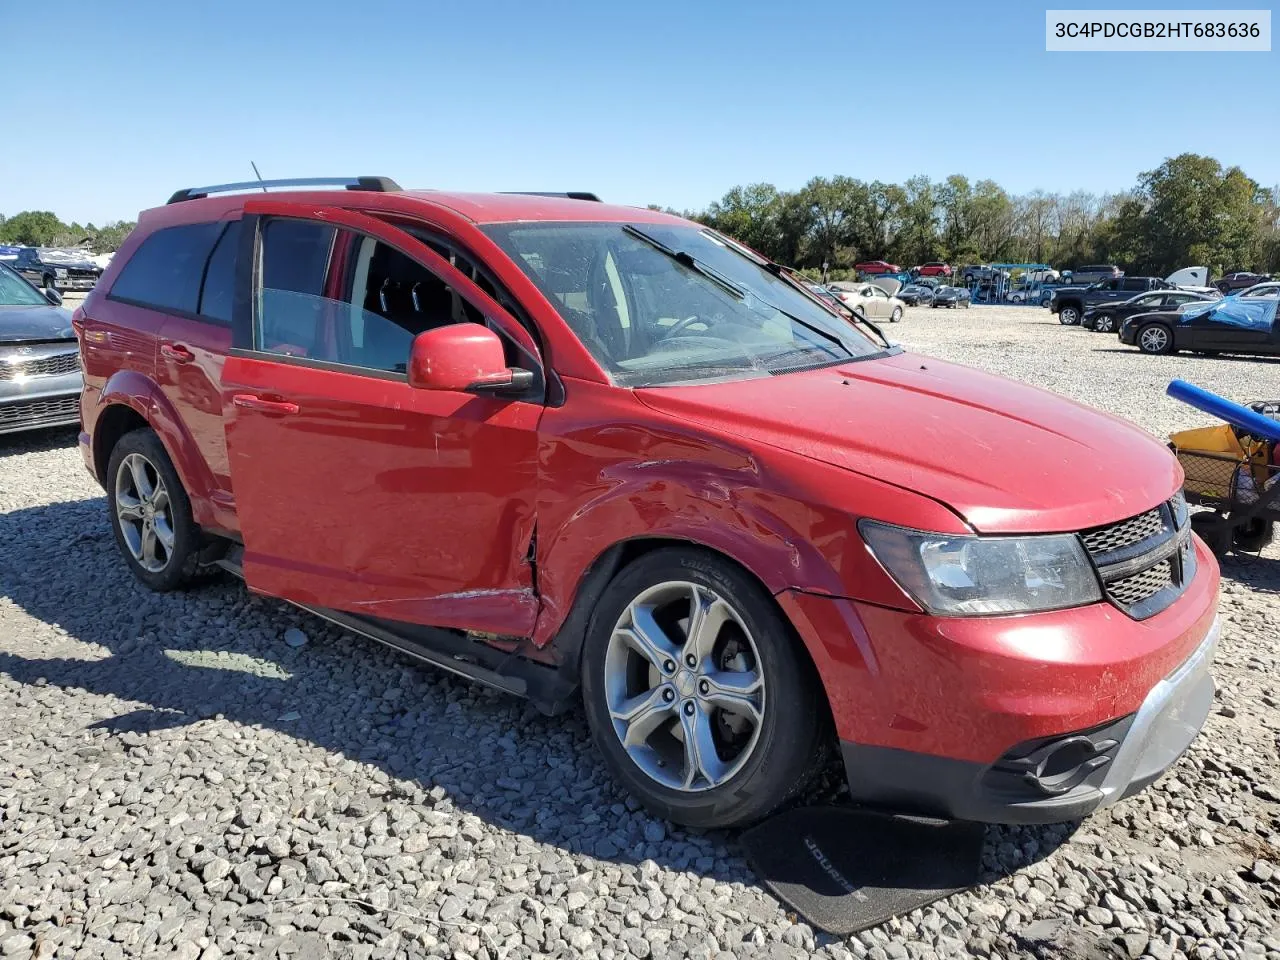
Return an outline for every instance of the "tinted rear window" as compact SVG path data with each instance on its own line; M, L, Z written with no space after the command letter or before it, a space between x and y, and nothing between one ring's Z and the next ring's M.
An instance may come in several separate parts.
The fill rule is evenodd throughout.
M206 262L223 228L221 222L177 226L158 230L143 241L126 264L112 286L110 296L158 308L196 313Z
M199 310L200 314L227 324L231 323L234 297L235 267L241 232L241 221L233 221L227 224L209 259L201 292Z

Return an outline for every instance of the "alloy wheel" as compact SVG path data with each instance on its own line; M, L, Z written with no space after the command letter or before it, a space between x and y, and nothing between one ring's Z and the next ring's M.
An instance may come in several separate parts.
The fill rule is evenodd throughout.
M667 581L644 590L622 611L609 639L604 668L605 699L615 734L635 766L651 779L665 787L684 792L700 792L720 786L737 774L751 757L759 740L767 698L758 649L739 612L711 587L684 581Z
M158 573L167 567L173 555L175 537L171 501L163 480L153 463L140 453L130 453L120 462L115 481L115 499L117 518L124 541L134 559L149 573Z
M1140 346L1144 352L1153 353L1162 353L1168 347L1169 333L1161 326L1151 326L1142 331L1140 338Z
M1104 314L1095 320L1095 331L1107 333L1112 332L1112 319L1110 315Z

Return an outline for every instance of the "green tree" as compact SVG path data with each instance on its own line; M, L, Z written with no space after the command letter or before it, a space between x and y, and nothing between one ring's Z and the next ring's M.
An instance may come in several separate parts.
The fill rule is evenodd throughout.
M0 240L18 245L47 246L51 245L66 232L67 228L54 213L47 211L26 211L17 214L6 220L0 227Z

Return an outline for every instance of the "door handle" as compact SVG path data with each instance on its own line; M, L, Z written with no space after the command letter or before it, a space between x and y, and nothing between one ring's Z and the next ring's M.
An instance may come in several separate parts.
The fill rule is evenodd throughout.
M235 394L232 398L233 404L239 407L280 415L290 415L298 413L299 409L298 405L292 402L279 400L270 400L257 395L249 394Z
M165 343L160 345L160 353L165 359L182 364L189 363L194 360L194 355L190 349L180 344L169 344Z

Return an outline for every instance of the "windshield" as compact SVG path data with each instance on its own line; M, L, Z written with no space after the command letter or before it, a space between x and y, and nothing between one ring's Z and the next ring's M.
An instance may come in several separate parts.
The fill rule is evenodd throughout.
M493 224L483 228L536 283L599 363L621 385L640 386L746 376L764 376L882 355L885 351L849 321L844 320L706 230L684 225L601 223Z
M48 306L49 302L18 275L5 266L0 265L0 305L43 306Z

